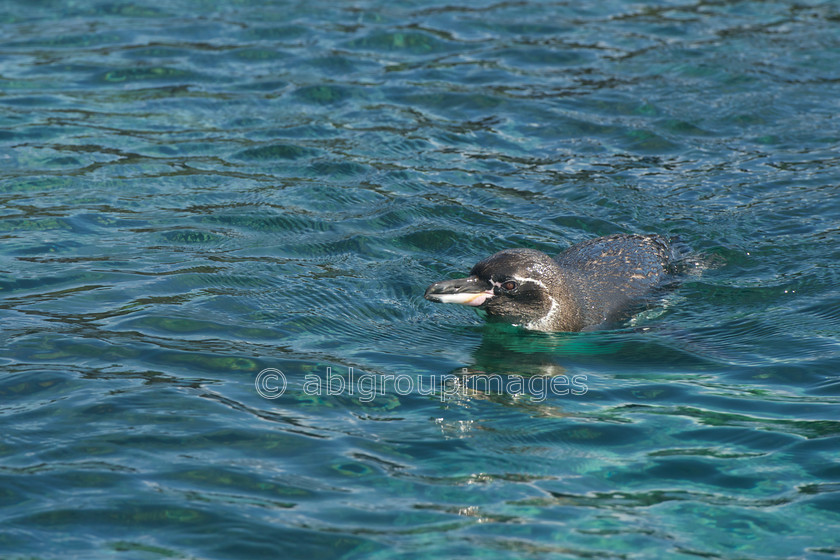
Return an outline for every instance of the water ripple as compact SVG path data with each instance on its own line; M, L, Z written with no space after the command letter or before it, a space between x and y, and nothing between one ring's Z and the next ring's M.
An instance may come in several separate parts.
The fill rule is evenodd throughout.
M460 6L434 1L408 5L242 2L218 9L190 0L168 3L30 3L12 0L5 7L0 51L0 288L0 423L0 543L14 557L90 556L255 557L365 558L430 556L814 558L836 554L838 467L838 269L836 7L832 2L673 4L489 2ZM483 322L472 310L429 303L421 295L429 282L467 274L475 261L504 248L527 246L555 254L576 242L616 232L658 232L681 237L695 263L661 303L615 332L535 333ZM421 384L457 379L437 392L400 391L392 384L370 401L357 391L310 393L305 383L350 370L378 378L401 375ZM254 380L265 367L283 371L286 392L274 400L259 396ZM563 377L587 386L582 394L540 394L539 387ZM526 383L522 391L497 391L476 382L482 377Z

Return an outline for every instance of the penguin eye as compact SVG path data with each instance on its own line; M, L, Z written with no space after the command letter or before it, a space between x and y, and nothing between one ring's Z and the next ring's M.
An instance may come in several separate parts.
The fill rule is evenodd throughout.
M508 281L501 285L507 291L511 291L516 289L517 285L517 283L513 281Z

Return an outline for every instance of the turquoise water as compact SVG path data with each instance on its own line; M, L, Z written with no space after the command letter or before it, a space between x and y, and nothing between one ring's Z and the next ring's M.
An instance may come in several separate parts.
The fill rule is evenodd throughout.
M828 558L840 555L840 265L840 4L830 1L370 2L150 1L92 2L19 0L0 7L0 486L0 558L454 558L739 559ZM556 253L574 242L614 232L654 232L679 237L696 251L698 266L662 304L617 332L545 334L486 324L471 310L428 303L421 295L430 282L465 274L473 263L499 249L524 246Z

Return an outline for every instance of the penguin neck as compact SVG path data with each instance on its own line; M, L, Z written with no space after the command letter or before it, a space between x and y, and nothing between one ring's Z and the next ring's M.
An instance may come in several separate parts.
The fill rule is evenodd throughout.
M546 295L549 299L550 305L545 315L539 318L530 321L522 326L531 330L550 331L579 331L585 326L583 308L584 304L579 287L580 279L577 273L564 267L560 267L556 281L546 288Z

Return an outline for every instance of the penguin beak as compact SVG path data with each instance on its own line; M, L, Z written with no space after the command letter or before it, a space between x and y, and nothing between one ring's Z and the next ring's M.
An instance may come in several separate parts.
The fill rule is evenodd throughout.
M455 303L472 306L479 306L494 295L492 286L489 282L482 280L476 276L471 276L465 278L443 281L432 284L427 289L424 297L430 301L442 303Z

